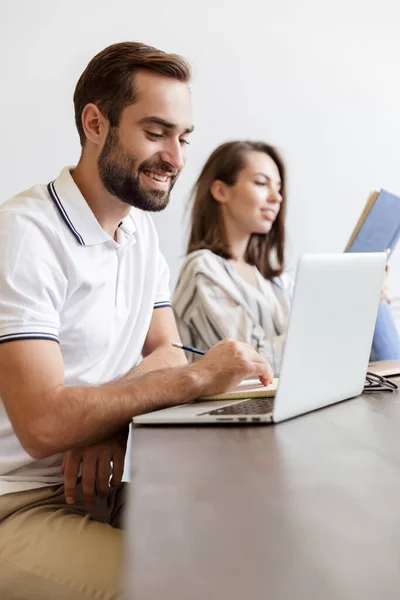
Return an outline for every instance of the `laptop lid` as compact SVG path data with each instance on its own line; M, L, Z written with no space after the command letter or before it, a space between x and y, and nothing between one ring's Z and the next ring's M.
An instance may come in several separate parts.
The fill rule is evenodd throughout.
M387 257L386 253L347 253L324 255L303 255L298 264L295 289L281 369L278 389L274 404L273 417L275 423L339 401L359 395L363 389L370 353Z

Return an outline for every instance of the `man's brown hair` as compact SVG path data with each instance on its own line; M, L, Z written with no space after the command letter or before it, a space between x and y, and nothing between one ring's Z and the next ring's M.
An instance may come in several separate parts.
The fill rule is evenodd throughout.
M111 126L117 126L123 109L127 106L135 102L137 94L134 82L134 76L137 71L144 70L164 75L178 80L182 82L189 82L191 75L190 65L186 59L176 54L169 54L150 46L136 42L123 42L109 46L96 55L90 62L82 74L75 88L74 96L75 120L82 147L85 141L85 135L82 124L82 111L87 104L94 103L109 121Z
M226 235L220 203L213 198L210 187L215 180L219 180L230 186L236 183L239 173L245 168L247 154L254 151L267 154L276 163L281 179L281 192L282 200L279 213L268 234L252 234L247 247L245 258L248 263L255 266L267 280L278 276L283 272L285 256L286 179L284 162L276 148L263 142L247 141L234 141L220 145L210 156L204 166L193 189L192 197L193 203L191 214L191 228L188 245L187 253L202 249L207 249L227 259L233 258L231 252Z

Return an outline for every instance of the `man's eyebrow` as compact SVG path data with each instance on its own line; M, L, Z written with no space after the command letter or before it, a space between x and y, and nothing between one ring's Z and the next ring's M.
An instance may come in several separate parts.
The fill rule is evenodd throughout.
M157 124L171 130L174 129L178 129L177 124L167 121L166 120L156 116L150 116L144 118L139 121L140 124L146 125L153 124ZM188 134L192 133L194 129L194 125L190 127L185 129L183 133Z

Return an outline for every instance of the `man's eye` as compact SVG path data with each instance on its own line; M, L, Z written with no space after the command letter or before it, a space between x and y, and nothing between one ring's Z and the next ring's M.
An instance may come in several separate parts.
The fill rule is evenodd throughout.
M259 181L255 181L254 183L259 186L265 186L266 184L266 183L264 180L263 182Z
M180 139L180 143L183 145L190 145L190 142L188 140L184 139Z
M146 134L153 139L159 139L163 138L163 134L155 133L147 131L146 130Z

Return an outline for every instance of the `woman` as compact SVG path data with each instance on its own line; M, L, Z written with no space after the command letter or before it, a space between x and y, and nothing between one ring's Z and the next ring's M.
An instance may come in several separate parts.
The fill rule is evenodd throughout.
M279 374L292 296L293 281L285 272L285 248L286 181L284 162L274 147L262 142L236 141L222 144L211 155L205 164L194 188L194 201L191 216L191 229L187 253L173 299L173 305L179 330L183 343L207 350L224 337L230 337L249 343L268 359L275 373ZM371 357L375 360L386 358L400 358L400 341L386 299L380 306ZM193 360L196 355L188 355L188 360Z

